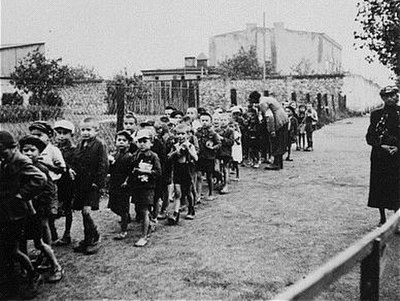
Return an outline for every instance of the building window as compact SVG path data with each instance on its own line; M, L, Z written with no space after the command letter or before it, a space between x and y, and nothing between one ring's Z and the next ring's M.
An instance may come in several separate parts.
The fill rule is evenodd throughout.
M155 80L159 80L159 76L155 76Z
M270 94L268 90L265 90L263 93L263 94L265 97L269 97Z
M185 80L185 76L181 76L181 80Z

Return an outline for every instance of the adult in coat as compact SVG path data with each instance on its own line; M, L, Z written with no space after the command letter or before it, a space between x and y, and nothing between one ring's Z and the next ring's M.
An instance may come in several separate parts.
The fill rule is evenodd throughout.
M264 169L271 170L279 170L283 168L283 156L286 152L287 148L288 134L288 124L289 120L287 114L282 106L275 98L271 97L261 97L259 106L262 113L264 114L270 109L273 115L274 119L274 123L273 127L270 132L271 138L272 154L274 158L273 164L267 165Z
M366 137L367 143L372 146L371 156L370 183L368 206L379 209L380 215L380 225L386 222L385 209L397 211L400 206L400 154L399 150L400 146L400 108L397 104L399 100L398 89L396 86L387 86L381 90L380 95L384 103L383 107L372 112L370 118L370 123Z

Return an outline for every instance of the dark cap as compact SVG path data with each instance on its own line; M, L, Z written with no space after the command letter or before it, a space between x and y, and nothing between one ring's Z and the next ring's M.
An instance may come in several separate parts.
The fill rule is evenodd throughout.
M132 141L132 137L129 131L125 130L122 130L116 133L116 137L119 136L125 136L130 143Z
M35 129L36 129L46 134L50 137L52 137L54 133L54 131L52 127L46 122L42 121L35 121L29 126L29 130L31 131Z
M17 145L17 143L12 135L7 131L0 131L0 150L4 150L10 148L16 147Z
M19 144L21 149L26 145L33 145L37 147L40 153L46 148L46 143L37 137L32 135L27 135L20 139Z
M392 86L387 86L382 89L381 88L380 95L382 96L391 94L395 94L399 92L399 90L397 86L396 86L390 85Z

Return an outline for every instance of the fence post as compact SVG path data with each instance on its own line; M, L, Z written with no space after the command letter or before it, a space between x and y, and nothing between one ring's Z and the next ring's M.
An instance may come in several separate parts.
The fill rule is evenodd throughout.
M380 267L380 253L382 246L380 237L374 240L372 252L366 257L362 260L361 265L360 290L360 300L366 300L375 301L379 300L379 289Z
M124 112L125 102L125 89L123 84L121 83L117 83L116 86L116 91L115 95L117 110L117 124L116 126L117 132L123 129Z

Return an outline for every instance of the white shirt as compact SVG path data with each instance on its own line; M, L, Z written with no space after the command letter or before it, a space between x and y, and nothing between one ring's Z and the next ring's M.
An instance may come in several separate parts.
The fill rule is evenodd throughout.
M46 146L46 147L41 154L42 160L45 164L54 165L56 165L55 162L59 162L59 166L65 168L66 166L64 159L61 152L59 148L50 143ZM54 181L60 179L62 175L61 174L57 174L52 171L49 170L49 174L52 180Z

